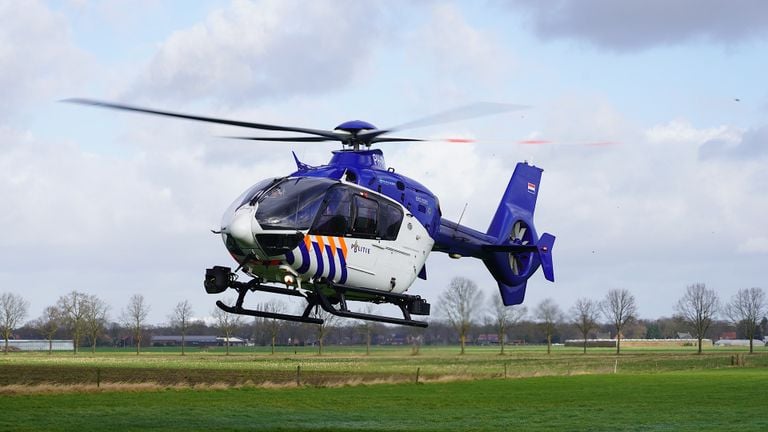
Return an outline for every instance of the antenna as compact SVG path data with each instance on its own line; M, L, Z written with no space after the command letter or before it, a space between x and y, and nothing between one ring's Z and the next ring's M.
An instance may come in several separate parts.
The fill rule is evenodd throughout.
M454 237L455 239L455 234L460 223L463 218L465 212L468 204L468 201L464 206L457 223L455 227L454 228Z

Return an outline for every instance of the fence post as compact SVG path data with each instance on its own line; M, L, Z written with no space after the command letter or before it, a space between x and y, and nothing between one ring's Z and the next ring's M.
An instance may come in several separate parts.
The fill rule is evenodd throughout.
M101 373L100 368L97 368L97 377L96 381L97 385L97 388L100 388Z
M421 367L417 368L416 375L415 383L418 384L419 384L420 368Z
M297 365L296 378L296 382L297 386L301 386L301 370L300 365Z

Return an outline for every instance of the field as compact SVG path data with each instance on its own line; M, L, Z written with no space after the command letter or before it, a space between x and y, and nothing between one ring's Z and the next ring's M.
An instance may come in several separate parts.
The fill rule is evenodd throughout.
M92 354L13 353L0 356L0 430L101 430L107 428L129 429L194 430L214 429L313 430L768 430L768 351L762 348L752 356L742 350L711 348L699 357L690 349L628 349L617 359L610 349L594 349L584 356L578 349L557 347L549 357L541 347L513 347L502 357L495 348L472 348L465 356L456 355L456 348L424 348L414 356L407 347L375 349L369 357L361 349L337 348L319 357L310 348L285 350L272 356L263 350L242 349L226 357L221 351L191 352L186 356L160 350L141 353L103 351ZM746 366L731 366L731 357L744 354Z

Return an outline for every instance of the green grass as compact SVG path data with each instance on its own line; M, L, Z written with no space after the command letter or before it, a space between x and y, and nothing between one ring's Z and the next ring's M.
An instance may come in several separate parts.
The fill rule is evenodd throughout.
M0 356L0 430L146 430L260 429L265 430L508 430L768 430L768 390L768 350L761 348L752 356L742 349L709 348L702 356L690 348L627 348L618 358L611 349L590 349L585 356L578 348L556 347L549 356L542 346L509 347L506 355L500 356L496 347L470 347L465 355L458 355L457 347L423 347L419 355L412 355L409 347L377 347L368 357L362 348L332 347L321 357L313 348L283 349L271 356L268 348L244 348L225 356L223 350L191 351L185 357L170 349L148 350L137 356L129 350L101 350L94 354L16 352ZM744 354L747 367L732 367L729 362L734 354ZM301 368L301 386L296 385L296 369ZM423 384L414 384L417 369Z
M422 430L445 431L491 430L696 431L720 430L768 431L768 419L766 415L768 375L761 367L649 374L588 375L466 381L445 383L381 385L332 388L312 387L285 389L246 388L219 390L172 389L144 392L79 393L2 396L0 400L0 430L180 430Z
M516 347L508 349L506 355L500 356L496 347L473 347L461 356L455 347L423 347L419 355L412 355L409 347L376 348L369 357L361 349L333 348L321 357L313 351L279 352L272 356L268 351L243 350L227 356L220 351L192 352L185 356L165 351L148 351L138 356L127 351L113 352L82 353L75 356L70 353L12 353L0 356L0 385L57 383L62 384L95 383L97 376L104 382L136 383L153 382L164 385L214 383L238 384L271 382L278 383L295 381L296 367L301 367L303 382L316 385L347 381L351 379L366 381L379 380L403 381L414 377L417 370L427 379L447 378L484 379L503 376L506 368L507 377L612 373L615 367L621 373L658 373L671 371L702 370L729 367L732 355L740 351L710 349L703 356L690 349L627 349L617 358L611 349L592 349L585 355L578 349L558 347L548 356L543 347ZM747 356L747 367L768 367L768 352L763 350L757 354Z

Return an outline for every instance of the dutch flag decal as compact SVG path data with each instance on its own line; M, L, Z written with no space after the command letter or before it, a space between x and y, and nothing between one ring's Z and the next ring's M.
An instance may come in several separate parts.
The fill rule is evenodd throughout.
M534 194L536 193L536 185L533 183L528 182L527 184L527 188L529 193Z

